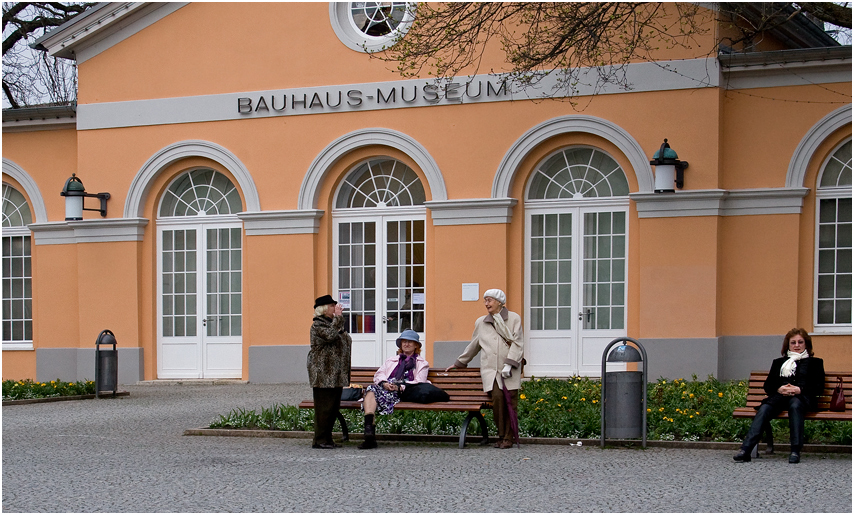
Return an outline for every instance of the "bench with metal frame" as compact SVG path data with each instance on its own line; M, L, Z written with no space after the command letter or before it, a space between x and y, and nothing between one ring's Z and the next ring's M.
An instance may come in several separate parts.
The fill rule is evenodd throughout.
M446 372L442 369L428 371L428 380L436 386L446 391L450 397L450 401L424 404L409 402L400 402L395 405L395 410L448 411L467 412L467 416L462 424L459 439L459 447L464 448L468 427L473 419L478 421L482 435L481 445L488 443L488 427L480 410L492 408L491 398L482 388L482 382L479 368L455 368ZM352 367L351 372L351 384L358 384L364 388L373 383L373 378L377 369L368 367ZM338 419L341 426L343 440L347 441L349 437L348 426L343 416L339 412ZM361 401L341 401L341 409L360 409ZM314 409L314 401L305 400L299 403L299 409Z
M807 412L806 420L852 421L852 372L825 372L825 387L821 395L817 398L819 411ZM768 375L768 371L752 371L749 378L746 405L735 409L732 417L739 418L754 418L761 401L768 396L763 387L765 381ZM839 381L842 377L843 391L846 402L845 411L831 411L829 407L832 393ZM766 453L773 453L773 437L770 423L762 430L766 437ZM788 412L784 410L775 418L788 418ZM758 445L751 452L752 456L756 458Z

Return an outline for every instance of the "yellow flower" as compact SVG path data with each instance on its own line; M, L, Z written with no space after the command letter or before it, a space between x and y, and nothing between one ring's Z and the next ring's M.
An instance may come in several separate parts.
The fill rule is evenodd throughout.
M649 413L651 413L652 409L651 411L651 408L648 408L647 411Z
M671 418L670 417L669 422L673 422L674 420L675 419Z
M592 399L592 403L594 403L594 404L598 402L598 401L594 399L593 401Z
M662 408L659 408L659 412L663 412L664 411L664 407L660 407Z
M694 396L694 395L692 392L690 395L689 393L689 398L693 398Z
M564 400L567 400L567 397L565 396L560 397Z
M690 415L689 418L694 418L694 416L692 415Z
M698 415L700 414L699 411L695 411L695 414Z
M718 392L718 397L722 398L723 397L723 393L722 392Z
M520 399L525 400L523 399L527 399L526 398L525 394L520 394Z
M584 398L579 399L583 402L587 399Z

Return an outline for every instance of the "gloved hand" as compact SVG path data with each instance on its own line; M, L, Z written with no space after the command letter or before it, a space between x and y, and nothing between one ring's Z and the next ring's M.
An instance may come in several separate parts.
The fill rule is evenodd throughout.
M509 378L511 375L511 365L509 364L505 364L501 372L501 376L504 378Z

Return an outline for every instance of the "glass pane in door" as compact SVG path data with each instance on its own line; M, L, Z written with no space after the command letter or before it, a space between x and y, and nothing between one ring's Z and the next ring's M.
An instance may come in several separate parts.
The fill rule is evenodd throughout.
M567 330L572 328L572 213L534 215L531 217L530 298L530 326L532 330Z
M386 295L387 333L396 334L406 329L412 329L419 333L424 331L425 291L425 224L423 220L386 221Z
M626 214L622 212L593 212L584 214L583 267L583 294L582 317L584 329L623 329L625 324L626 268Z
M191 337L197 335L197 317L196 288L197 282L196 261L197 257L196 230L163 230L162 238L162 337Z
M347 330L352 334L373 333L377 332L376 321L377 308L376 293L376 222L354 221L356 222L343 222L338 225L339 236L338 249L338 293L350 295L350 308L345 310Z
M206 336L242 336L242 241L240 228L211 228L206 231L207 240L206 251L206 298L207 304L205 325L206 329Z

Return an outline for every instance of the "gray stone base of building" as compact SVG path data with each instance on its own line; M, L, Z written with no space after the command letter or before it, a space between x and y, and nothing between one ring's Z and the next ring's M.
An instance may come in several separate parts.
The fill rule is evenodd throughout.
M63 348L38 348L36 352L36 380L42 382L58 380L69 382L95 380L95 349ZM119 347L117 356L118 372L118 384L134 384L144 378L144 353L142 348L123 348Z
M697 377L704 380L709 374L721 380L746 379L752 370L766 370L773 359L780 355L782 335L764 336L728 336L713 338L639 339L647 352L648 379L652 381L660 377L671 379ZM268 346L250 346L248 350L248 380L252 383L299 383L308 381L306 363L309 345L272 345ZM64 381L95 380L95 349L61 348L36 349L38 381L60 380ZM144 354L142 348L118 348L118 384L134 384L144 379ZM453 364L469 341L435 341L433 345L432 368L445 368ZM478 355L469 366L480 367ZM821 349L815 349L819 357Z

